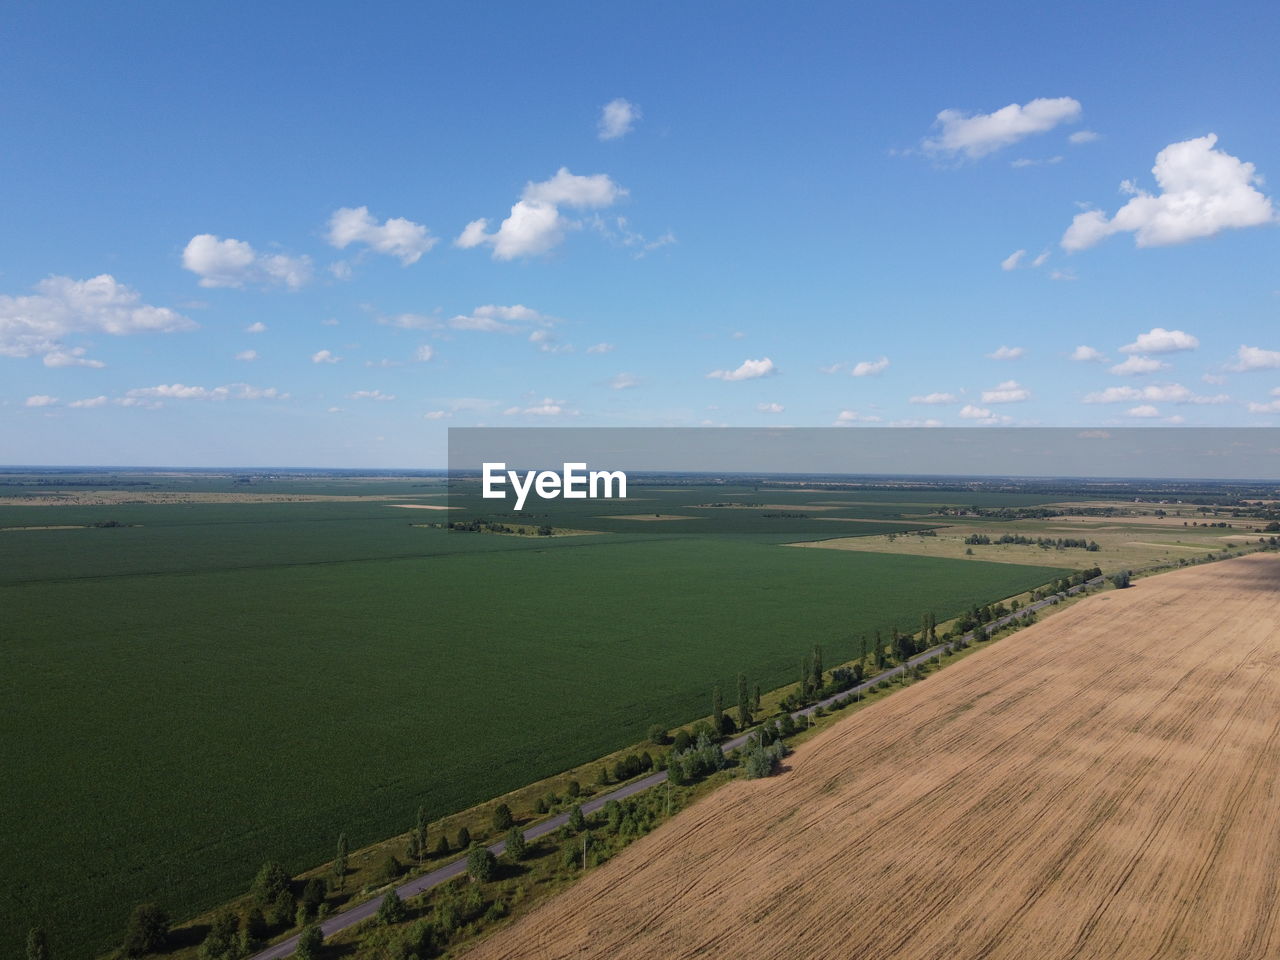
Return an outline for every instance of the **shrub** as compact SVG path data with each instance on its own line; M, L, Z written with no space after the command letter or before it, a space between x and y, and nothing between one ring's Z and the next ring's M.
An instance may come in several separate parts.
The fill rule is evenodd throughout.
M314 925L309 925L303 929L299 937L293 956L299 960L316 960L323 943L323 934L319 927Z
M458 830L456 846L461 850L466 850L471 844L471 836L467 827L463 826Z
M519 827L512 826L508 831L506 837L506 853L513 862L524 860L528 853L528 843Z
M281 893L289 890L290 878L283 865L275 861L269 861L264 863L256 875L251 888L251 894L255 902L260 906L264 908L275 903L279 898Z
M389 854L383 862L379 875L380 879L385 882L391 882L400 878L403 873L403 867L394 855Z
M500 832L510 829L514 823L514 819L510 807L505 803L501 803L494 810L492 819L494 830Z
M145 903L137 906L131 914L126 927L123 945L123 950L126 956L133 957L160 951L168 945L170 921L166 912L155 903Z
M753 740L748 746L743 756L742 763L745 774L748 779L756 779L770 776L780 768L782 758L786 756L789 751L786 745L781 741L777 741L767 746Z
M491 881L496 874L497 866L496 857L485 847L478 846L471 849L467 857L467 872L472 882L483 883Z
M574 832L580 832L586 828L586 820L580 805L575 805L570 812L568 820L568 827Z
M665 745L669 740L667 728L659 724L655 724L648 730L648 738L651 743L658 746Z
M394 889L385 895L377 912L377 919L382 925L387 926L405 921L408 915L407 907Z

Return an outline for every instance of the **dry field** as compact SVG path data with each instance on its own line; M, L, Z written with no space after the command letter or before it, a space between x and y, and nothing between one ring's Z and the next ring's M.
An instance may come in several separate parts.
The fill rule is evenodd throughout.
M858 958L862 960L1104 960L1267 960L1280 951L1280 556L1260 554L1157 576L1081 602L855 714L798 749L781 775L764 781L734 781L469 953L468 960L567 958Z

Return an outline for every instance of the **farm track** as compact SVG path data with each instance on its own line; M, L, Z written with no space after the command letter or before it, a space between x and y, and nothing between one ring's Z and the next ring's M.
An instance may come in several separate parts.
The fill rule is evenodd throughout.
M1141 580L1133 588L1092 597L846 719L797 750L786 773L765 781L734 781L467 954L469 960L731 956L757 960L852 956L865 960L1087 960L1095 957L1122 960L1264 960L1280 956L1280 803L1280 556L1258 554Z

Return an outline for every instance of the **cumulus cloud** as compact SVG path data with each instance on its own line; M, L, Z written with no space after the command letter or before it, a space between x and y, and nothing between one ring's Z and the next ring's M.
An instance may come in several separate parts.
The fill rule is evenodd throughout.
M1238 349L1235 360L1228 365L1228 369L1238 372L1280 368L1280 351L1270 350L1252 346L1241 345Z
M261 388L245 383L235 383L211 388L174 383L131 389L126 392L122 405L135 405L127 401L200 400L286 400L290 395L273 387Z
M784 406L775 402L761 403L757 405L757 410L762 413L777 414L784 412Z
M882 422L882 418L878 416L859 413L858 411L848 410L843 410L838 415L834 423L835 426L851 426L857 423L877 423Z
M1135 195L1110 218L1097 209L1077 214L1062 238L1060 246L1071 252L1091 247L1113 233L1133 232L1137 247L1169 245L1213 235L1225 229L1254 226L1275 222L1273 202L1256 188L1263 182L1253 165L1214 148L1218 137L1211 135L1171 144L1159 152L1152 171L1161 191L1154 195L1141 191L1130 180L1122 184L1122 191Z
M1115 375L1137 375L1150 373L1169 368L1169 364L1151 357L1136 354L1128 357L1125 361L1109 368L1109 372Z
M943 110L937 116L935 125L939 130L937 136L923 140L922 147L928 153L954 156L963 154L971 159L980 158L1032 135L1048 131L1062 123L1076 120L1081 112L1081 103L1070 97L1037 98L1024 105L1012 103L989 114L968 114L952 109Z
M986 354L987 358L995 360L1014 360L1022 358L1026 353L1026 349L1020 346L1010 347L1006 345L1002 345L991 353Z
M890 366L890 362L887 357L883 356L874 361L863 361L855 364L851 372L851 376L857 377L874 376L880 374Z
M982 391L981 402L985 404L998 404L1020 402L1026 401L1031 395L1031 391L1014 380L1009 380L999 384L994 389Z
M143 304L138 293L108 273L83 281L76 281L64 276L51 276L35 285L36 294L24 296L0 296L0 356L20 358L43 355L48 366L101 366L99 361L85 359L84 348L69 348L64 341L71 337L101 334L116 336L192 330L198 325L172 309Z
M966 404L959 412L959 416L964 419L985 420L990 420L992 417L992 411L988 409L979 407L971 404Z
M778 372L772 360L767 357L758 360L746 359L740 366L733 370L715 370L707 374L707 378L728 381L740 381L758 378L770 375Z
M943 421L935 418L929 418L925 419L907 419L892 421L890 427L909 428L937 428L943 426Z
M322 349L311 355L311 362L318 364L335 364L341 361L341 357L334 355L329 349Z
M86 348L82 347L75 348L54 350L46 354L43 358L43 364L48 367L54 367L81 366L93 368L101 368L106 366L104 362L86 357Z
M72 408L95 408L103 406L108 403L108 397L104 395L73 401L67 405Z
M613 376L608 382L610 387L615 390L630 389L640 384L640 379L632 373L622 372Z
M1111 387L1087 394L1084 398L1084 403L1111 403L1145 401L1152 402L1169 402L1183 404L1212 405L1227 403L1231 398L1224 393L1210 396L1196 394L1182 384L1170 383L1171 384L1150 385L1140 388L1129 386Z
M235 359L239 361L251 362L260 358L256 350L249 349L240 352L235 355Z
M1274 399L1265 403L1252 402L1248 403L1247 408L1250 413L1280 413L1280 387L1272 390L1270 394Z
M1107 359L1102 353L1092 346L1080 345L1075 348L1071 355L1072 360L1080 362L1095 362L1102 363L1107 362Z
M536 345L541 352L554 353L573 352L573 347L569 344L564 344L549 330L545 328L540 328L532 331L528 337L528 341Z
M57 397L46 395L33 395L26 398L24 402L24 406L30 408L42 408L57 405L59 401Z
M1170 330L1160 327L1155 327L1148 332L1139 334L1134 342L1120 347L1120 352L1128 354L1140 353L1147 354L1176 352L1197 349L1200 345L1197 338L1181 330Z
M819 366L819 372L829 375L835 374L843 368L844 364L842 362L838 362L829 365Z
M245 331L251 334L257 334L265 332L268 328L264 323L259 321L251 324L245 328Z
M183 252L183 267L200 277L199 284L203 287L225 287L240 288L247 284L282 285L295 290L305 285L311 279L312 267L310 257L291 257L281 254L268 254L257 251L247 242L230 238L223 239L211 234L202 234L191 238Z
M366 206L355 208L340 208L332 214L329 223L328 243L338 249L344 249L353 244L362 244L379 253L395 257L405 266L415 263L438 242L438 238L432 237L427 227L404 218L389 218L379 225Z
M445 419L451 417L452 415L450 411L442 410L432 410L424 413L422 418L429 420L436 420Z
M414 362L429 362L434 358L435 354L434 348L431 345L423 344L416 349L413 355Z
M372 390L358 390L348 395L348 399L355 400L369 400L385 402L388 401L393 401L397 399L395 395L385 393L378 389Z
M618 139L630 132L635 122L643 116L636 105L622 98L616 98L603 106L598 123L598 138L603 141Z
M594 209L609 207L628 193L605 174L578 176L563 167L549 180L527 184L520 200L512 207L509 215L493 233L488 232L488 220L483 218L468 223L455 242L456 246L466 249L486 244L491 246L493 259L506 260L537 255L549 251L561 243L567 230L578 227L579 223L563 216L559 208Z
M1073 132L1067 138L1070 143L1074 145L1079 145L1093 142L1100 139L1100 134L1094 131L1085 129Z
M944 392L933 392L928 394L909 397L909 402L913 404L931 405L950 404L959 402L959 397L955 394Z
M603 354L611 352L616 349L616 345L607 342L603 342L588 346L585 353L592 354Z
M1018 268L1020 262L1027 252L1024 248L1015 251L1003 260L1000 265L1002 270L1007 271L1012 271Z
M1158 408L1149 404L1143 404L1132 408L1126 411L1126 416L1133 418L1156 418L1160 416Z
M514 416L519 415L545 417L556 417L564 415L569 415L573 412L566 409L562 401L558 401L551 398L544 398L541 403L536 404L526 407L512 406L503 411L503 416Z

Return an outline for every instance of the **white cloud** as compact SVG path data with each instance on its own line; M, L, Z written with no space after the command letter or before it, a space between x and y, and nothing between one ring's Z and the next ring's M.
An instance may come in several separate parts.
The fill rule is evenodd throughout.
M478 306L470 314L453 316L446 325L455 330L514 333L531 325L549 326L557 322L554 318L542 314L538 311L520 304L510 305L489 305ZM415 318L426 322L430 326L439 326L439 322L429 318Z
M835 374L843 368L844 364L839 362L828 365L819 367L819 372L829 375Z
M1155 406L1148 404L1144 404L1129 409L1126 413L1127 416L1133 418L1156 418L1160 416L1160 412Z
M257 334L265 332L268 328L265 324L259 321L249 325L245 329L245 331L251 334Z
M942 110L937 116L935 126L940 128L939 136L923 141L922 146L929 153L955 155L962 153L971 159L976 159L1017 142L1031 135L1048 131L1062 123L1075 120L1081 113L1081 103L1069 97L1055 98L1037 98L1024 105L1010 104L992 113L967 115L955 109Z
M587 347L586 354L603 354L611 352L615 350L616 346L610 343L602 342Z
M1079 145L1093 142L1100 139L1100 134L1094 131L1085 129L1073 132L1067 138L1070 143L1074 145Z
M85 360L83 348L69 348L64 342L68 337L101 334L119 336L192 330L198 325L172 309L142 304L140 295L107 273L84 281L76 281L64 276L51 276L39 282L33 295L15 297L0 295L0 356L23 358L39 354L46 356L48 365L98 365L98 361Z
M1056 281L1074 281L1079 279L1073 270L1053 270L1050 274L1050 279Z
M890 427L907 428L938 428L944 426L943 421L933 418L925 419L908 419L893 421L890 423Z
M104 394L96 397L82 399L69 403L68 406L72 408L95 408L107 405L108 399Z
M1113 403L1142 401L1205 405L1215 405L1229 402L1231 398L1225 394L1210 396L1196 394L1182 384L1172 383L1171 384L1149 385L1140 389L1129 386L1113 387L1087 394L1084 398L1084 403Z
M396 257L405 266L416 262L437 243L438 238L430 236L428 228L404 218L389 218L380 225L370 214L366 206L355 208L340 208L332 214L329 224L328 242L337 249L344 249L354 243L364 244L378 253Z
M561 243L566 230L580 226L578 222L567 219L559 213L562 206L583 209L609 207L628 192L604 174L578 176L562 166L550 180L528 183L520 200L511 208L511 212L494 233L487 233L488 219L481 219L469 222L454 244L462 248L471 248L485 244L491 244L493 259L506 260L545 253Z
M759 360L746 359L738 368L731 370L715 370L707 374L707 378L729 381L738 381L758 378L777 373L776 368L772 360L766 357Z
M856 411L848 410L844 410L839 413L834 424L836 426L848 426L858 423L877 423L882 422L882 418L875 415L862 414Z
M1161 190L1157 196L1145 193L1126 180L1121 189L1135 194L1110 220L1102 211L1092 210L1076 215L1060 242L1067 251L1083 250L1118 232L1133 232L1137 247L1168 245L1214 235L1224 229L1249 227L1275 222L1272 201L1255 188L1262 182L1253 165L1214 148L1218 136L1213 134L1169 145L1158 154L1152 171Z
M179 383L173 383L127 390L123 400L117 401L127 406L136 405L127 401L189 400L193 399L210 400L285 400L290 396L273 387L267 388L260 388L244 383L236 383L210 388Z
M541 352L555 353L574 352L572 345L560 343L558 339L550 330L543 328L532 330L528 337L528 341L536 345Z
M1200 377L1203 382L1215 385L1221 385L1226 383L1228 378L1224 376L1210 373L1205 373Z
M1022 358L1026 353L1026 348L1019 346L1011 347L1003 345L985 356L994 360L1014 360Z
M909 397L909 402L913 404L932 405L947 404L951 404L959 402L959 397L955 394L943 392L933 392L928 394Z
M413 356L414 362L429 362L434 358L435 354L434 348L431 345L423 344L416 349Z
M1197 338L1181 330L1170 330L1160 327L1155 327L1147 333L1139 334L1134 342L1120 347L1120 352L1128 354L1141 353L1165 353L1197 349L1200 345Z
M635 122L641 118L642 114L637 106L622 98L617 98L604 105L598 123L598 138L603 141L618 139L630 132Z
M757 410L763 413L778 414L784 412L784 406L773 401L768 403L761 403L757 405Z
M47 395L33 395L26 398L24 406L30 408L39 408L53 406L58 404L59 400L55 397Z
M1030 158L1018 158L1010 162L1011 167L1017 169L1035 166L1048 165L1055 165L1061 163L1065 158L1060 155L1055 155L1047 158L1034 159Z
M1235 361L1228 365L1228 369L1238 372L1280 368L1280 351L1270 350L1251 346L1241 345L1238 349Z
M611 388L615 390L619 390L631 388L640 384L641 380L632 373L622 372L615 375L608 381Z
M43 364L48 367L82 366L93 368L102 368L106 365L101 361L85 357L86 347L77 347L70 349L53 350L43 356Z
M541 403L523 408L517 406L509 407L503 411L503 416L513 416L518 415L554 417L564 415L571 415L573 411L566 410L562 401L558 401L545 397Z
M1128 357L1125 361L1109 368L1109 372L1116 375L1137 375L1155 372L1169 367L1169 364L1151 357L1136 354Z
M980 419L985 420L992 418L992 413L989 409L981 408L971 404L967 404L959 412L960 417L966 419Z
M1002 270L1007 271L1013 271L1019 266L1020 262L1027 252L1024 248L1015 251L1003 260L1000 265Z
M422 418L429 420L437 420L449 418L452 416L451 412L444 410L432 410L424 413Z
M393 401L397 399L395 395L384 393L378 389L372 390L358 390L348 395L348 399L356 400Z
M334 355L329 349L322 349L311 355L311 362L318 364L335 364L341 361L341 357Z
M189 241L183 253L183 267L198 275L201 287L242 287L248 283L267 285L280 284L296 290L311 280L311 262L309 257L291 257L281 254L258 253L248 242L228 238L224 240L212 234L200 234Z
M1276 399L1265 403L1251 402L1247 404L1248 413L1261 414L1280 413L1280 399ZM1273 391L1273 396L1280 396L1280 391Z
M1031 264L1032 268L1038 268L1044 264L1050 258L1050 251L1046 249L1042 251L1039 255L1035 257Z
M981 402L985 404L996 404L1022 402L1030 398L1032 392L1014 380L1009 380L999 384L994 389L982 391Z
M254 350L250 349L239 352L235 355L235 359L239 361L251 362L259 359L259 354Z
M1071 360L1082 362L1095 362L1102 363L1107 362L1107 359L1102 353L1092 346L1080 345L1075 348L1071 355Z
M857 377L872 376L878 375L890 366L890 361L886 356L882 356L874 361L864 361L856 363L851 371L851 376Z

